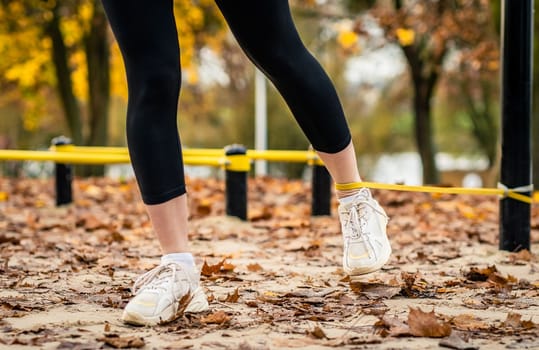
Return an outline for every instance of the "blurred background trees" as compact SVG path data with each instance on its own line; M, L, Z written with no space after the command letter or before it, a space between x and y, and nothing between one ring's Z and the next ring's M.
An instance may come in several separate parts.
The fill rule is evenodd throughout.
M365 159L374 159L385 153L418 152L422 165L422 176L425 183L443 183L436 160L437 152L484 158L492 174L496 174L498 141L499 95L499 1L475 0L293 0L291 4L298 28L307 46L321 62L335 83L349 120L358 153ZM99 0L0 0L0 147L29 149L47 147L51 138L60 134L68 134L78 145L125 145L124 131L127 91L121 56L110 31ZM254 111L253 68L237 46L212 0L175 0L184 80L179 104L179 127L183 144L188 147L218 147L237 142L253 147ZM268 90L269 148L306 149L308 144L276 90L272 88ZM299 174L301 168L274 166L273 173ZM102 169L91 168L84 174L99 174ZM535 108L539 104L538 89L535 89Z

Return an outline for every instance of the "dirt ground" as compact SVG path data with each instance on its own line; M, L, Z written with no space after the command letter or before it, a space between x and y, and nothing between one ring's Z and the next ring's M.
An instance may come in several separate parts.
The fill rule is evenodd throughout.
M0 349L88 349L111 348L178 349L425 349L539 349L539 207L532 207L532 252L509 253L498 251L498 198L378 191L374 193L391 217L388 229L394 252L390 262L382 271L365 276L361 281L350 282L340 268L342 242L334 202L332 217L310 218L310 187L302 182L264 178L252 180L249 185L249 222L244 222L224 216L223 182L216 180L189 180L192 248L202 269L202 283L210 299L210 311L200 314L186 314L173 323L150 328L125 325L120 321L122 309L130 297L130 287L137 276L157 264L160 253L134 183L103 179L77 180L74 185L75 203L59 208L54 207L53 184L48 180L0 179Z

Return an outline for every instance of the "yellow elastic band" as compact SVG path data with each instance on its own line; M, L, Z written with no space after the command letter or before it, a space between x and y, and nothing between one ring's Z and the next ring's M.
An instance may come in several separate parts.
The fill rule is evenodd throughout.
M533 201L531 197L522 194L510 189L510 190L486 188L471 188L449 187L423 186L415 186L391 184L386 184L370 182L356 182L352 183L335 184L335 188L338 190L351 190L364 187L376 189L384 189L401 191L434 193L457 194L493 195L499 195L497 196L507 197L527 203L531 205Z

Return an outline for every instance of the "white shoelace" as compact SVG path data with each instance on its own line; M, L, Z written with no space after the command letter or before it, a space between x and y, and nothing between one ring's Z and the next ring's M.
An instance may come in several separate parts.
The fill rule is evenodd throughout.
M168 262L162 263L160 265L138 277L133 286L133 294L137 295L144 289L162 290L166 290L170 284L173 292L174 298L176 298L175 282L177 272L181 271L186 274L187 273L182 265L174 262Z
M370 238L371 232L367 230L367 217L369 213L367 206L373 211L387 217L386 214L381 211L374 205L370 202L368 197L359 199L358 202L346 209L344 216L343 234L345 239L361 239L366 246L370 246L370 249L366 250L371 259L371 251L374 252L374 248Z
M358 239L364 236L368 239L369 232L366 230L367 222L366 217L367 211L363 205L355 205L349 208L345 214L345 222L344 227L345 227L346 237L353 239Z

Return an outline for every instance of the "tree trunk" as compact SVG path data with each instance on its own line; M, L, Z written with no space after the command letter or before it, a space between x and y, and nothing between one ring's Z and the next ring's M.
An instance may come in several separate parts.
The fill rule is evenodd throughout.
M110 66L109 61L110 55L107 20L103 9L99 0L93 0L93 6L94 10L89 33L84 40L88 69L89 103L88 107L89 111L89 134L86 144L90 146L107 146L109 112L110 90ZM82 169L83 175L90 176L102 176L104 173L104 166L89 166Z
M491 110L492 82L480 77L481 95L481 100L478 104L472 96L472 90L467 82L463 81L461 85L464 96L468 109L468 113L473 126L472 132L481 149L488 159L488 164L489 168L495 164L497 152L498 134L498 129L495 120L495 116Z
M50 37L52 44L52 58L55 68L55 73L57 81L57 87L65 117L70 131L72 140L76 144L81 145L83 141L82 134L82 124L80 112L76 98L73 91L73 85L71 77L71 73L68 62L68 50L65 44L63 36L60 29L60 24L59 5L56 5L52 12L53 16L51 20L46 27L45 34Z
M435 149L433 140L431 99L433 95L435 85L438 79L438 74L433 67L426 74L424 68L426 63L420 59L420 49L412 46L402 47L408 62L411 72L414 89L414 98L413 102L415 125L415 136L417 148L422 164L423 183L434 184L439 183L439 173L436 166L435 159ZM430 62L429 64L436 66L436 62Z
M437 184L439 181L439 176L435 161L435 148L433 142L431 107L430 101L432 96L432 94L428 92L427 81L421 81L414 83L414 101L415 129L416 142L422 163L423 183L432 184Z
M533 133L532 137L533 147L533 166L532 181L535 186L535 190L539 190L539 139L535 136L539 135L539 81L539 74L535 73L535 78L533 98L533 102L534 106L533 111Z
M532 111L533 115L532 122L532 133L533 151L532 155L533 167L532 182L537 190L539 187L539 140L536 135L539 135L539 14L535 13L534 22L534 55L535 59L533 61L534 67L533 80Z

